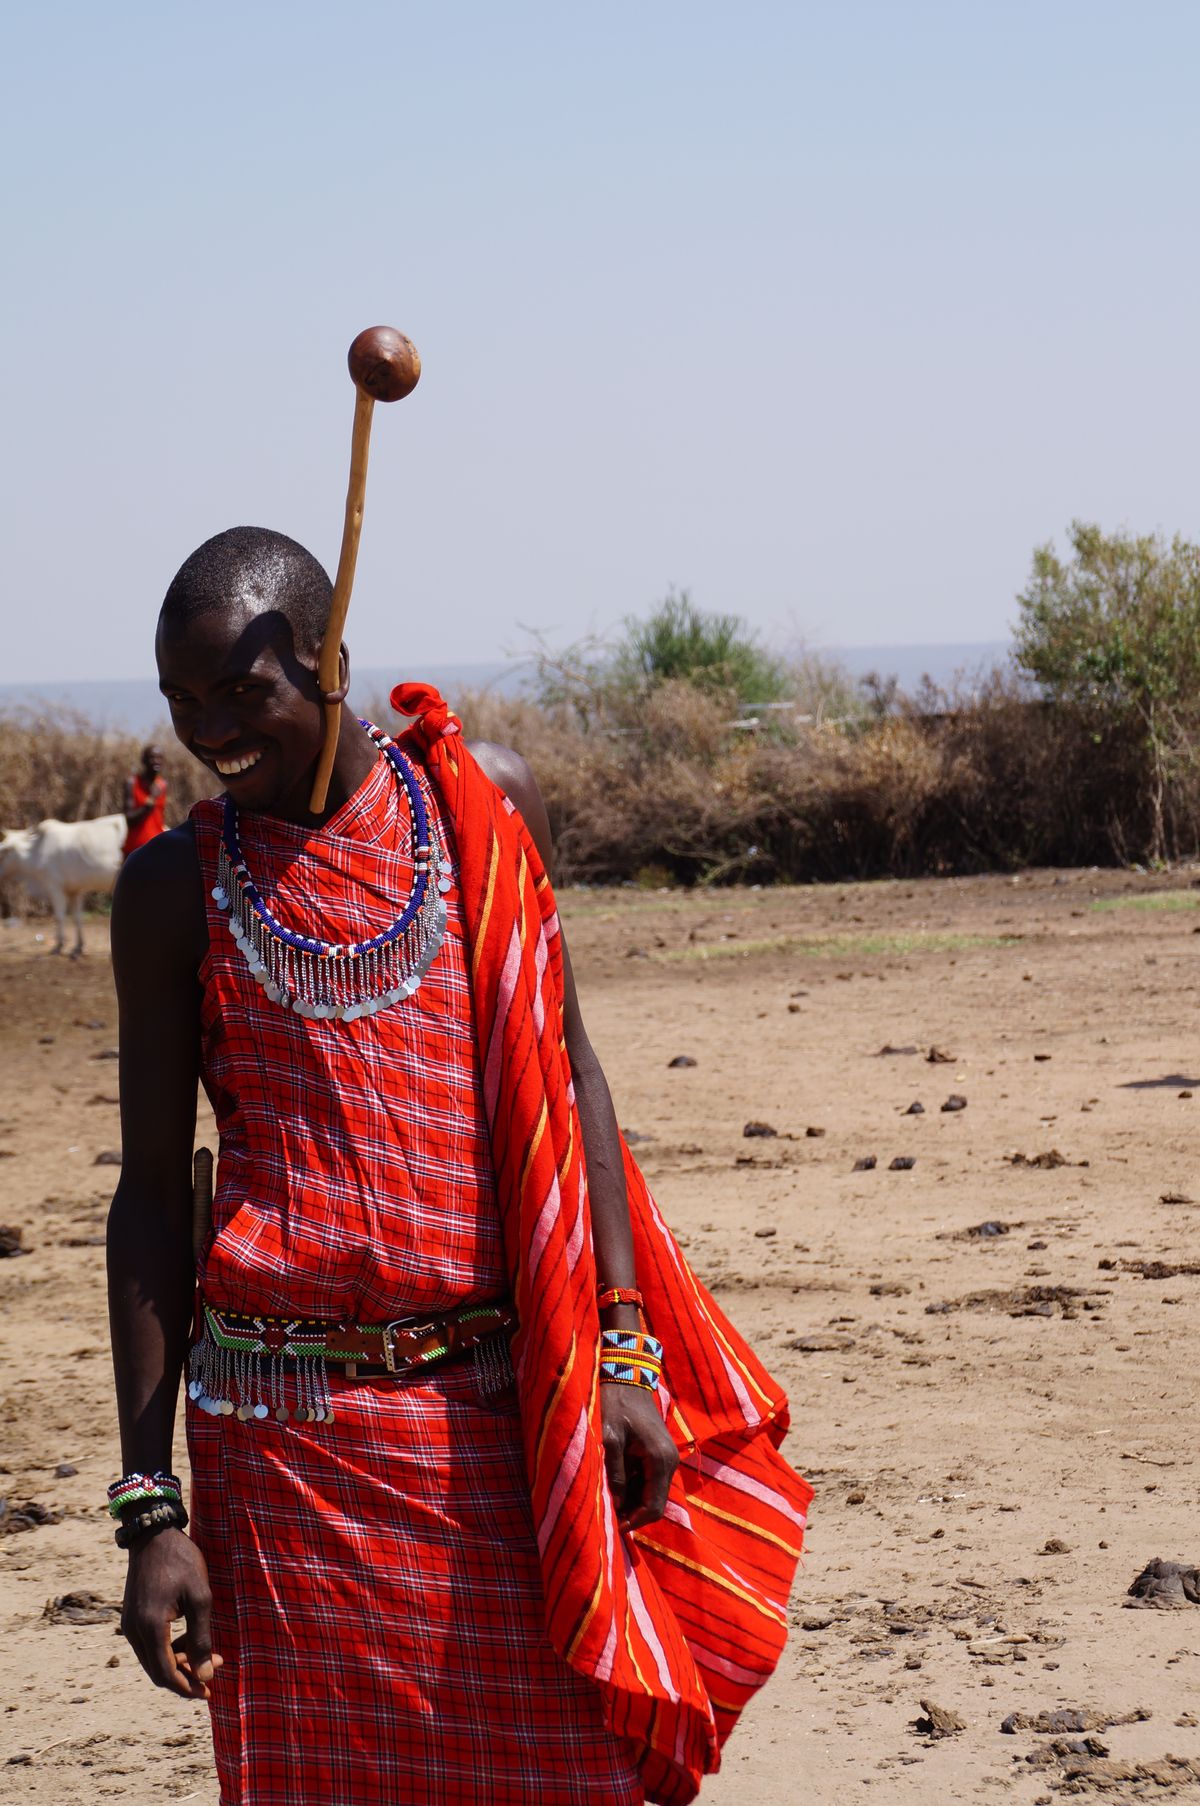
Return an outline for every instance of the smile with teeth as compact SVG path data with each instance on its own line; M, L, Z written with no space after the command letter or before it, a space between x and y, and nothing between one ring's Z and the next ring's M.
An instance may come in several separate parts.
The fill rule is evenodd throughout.
M249 769L259 761L262 755L260 751L254 751L236 759L226 760L215 758L213 762L218 773L223 777L235 776Z

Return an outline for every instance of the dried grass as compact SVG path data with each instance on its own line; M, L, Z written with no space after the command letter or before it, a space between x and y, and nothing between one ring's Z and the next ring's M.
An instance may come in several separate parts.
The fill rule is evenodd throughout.
M566 881L667 883L772 882L1118 862L1144 857L1154 835L1143 750L1134 738L1073 712L1034 703L999 672L968 702L926 697L899 713L835 720L772 713L754 733L733 728L737 705L681 682L666 682L636 702L609 694L581 709L572 698L544 704L480 691L456 699L469 736L513 745L530 761L543 788L556 838L559 876ZM72 820L120 809L125 776L138 761L138 739L110 733L65 710L0 716L0 826L28 825L50 815ZM1167 810L1173 856L1190 856L1200 848L1200 773L1190 756L1176 760ZM172 822L213 787L208 772L164 736Z

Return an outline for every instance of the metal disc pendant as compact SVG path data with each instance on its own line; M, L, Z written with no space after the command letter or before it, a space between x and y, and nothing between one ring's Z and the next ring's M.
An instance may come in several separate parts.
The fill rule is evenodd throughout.
M264 1403L260 1403L254 1407L253 1414L255 1419L261 1421L266 1419L269 1413L268 1406Z

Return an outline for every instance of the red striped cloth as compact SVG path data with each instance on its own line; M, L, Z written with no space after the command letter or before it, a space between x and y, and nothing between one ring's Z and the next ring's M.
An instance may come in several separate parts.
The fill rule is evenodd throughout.
M391 693L396 712L416 718L402 742L429 769L453 828L470 961L470 978L507 1260L520 1322L514 1345L526 1456L551 1640L568 1661L600 1687L612 1727L632 1745L648 1797L667 1806L692 1800L746 1702L773 1671L786 1637L786 1599L799 1555L811 1489L777 1452L789 1422L785 1396L691 1272L626 1148L624 1157L639 1280L650 1325L666 1346L667 1422L683 1454L664 1520L630 1536L620 1535L604 1471L598 1387L598 1320L581 1133L562 1030L563 967L557 910L551 886L525 824L466 749L459 724L434 688L408 683Z

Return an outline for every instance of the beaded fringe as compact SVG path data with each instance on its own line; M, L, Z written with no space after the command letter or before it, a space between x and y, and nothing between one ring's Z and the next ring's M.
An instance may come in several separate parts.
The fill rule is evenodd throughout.
M361 951L335 947L327 954L314 954L292 946L275 935L244 896L224 844L220 845L214 900L229 913L229 931L246 961L250 973L269 1000L310 1019L354 1020L371 1014L414 994L437 956L444 937L448 912L437 873L437 852L431 848L431 878L427 900L410 930L400 939Z
M319 1424L333 1423L335 1416L329 1384L327 1358L322 1354L306 1354L301 1358L221 1347L206 1328L190 1351L188 1395L198 1408L213 1416L235 1416L242 1422L268 1419ZM481 1342L471 1350L476 1388L483 1399L495 1398L515 1381L507 1336L500 1333ZM417 1377L429 1368L417 1367L403 1370L397 1377Z
M326 1423L334 1420L326 1359L321 1355L292 1360L275 1353L257 1353L219 1346L206 1329L190 1353L188 1395L200 1409L213 1416L237 1416L240 1421L263 1420L270 1416L283 1423L291 1417L299 1422Z

